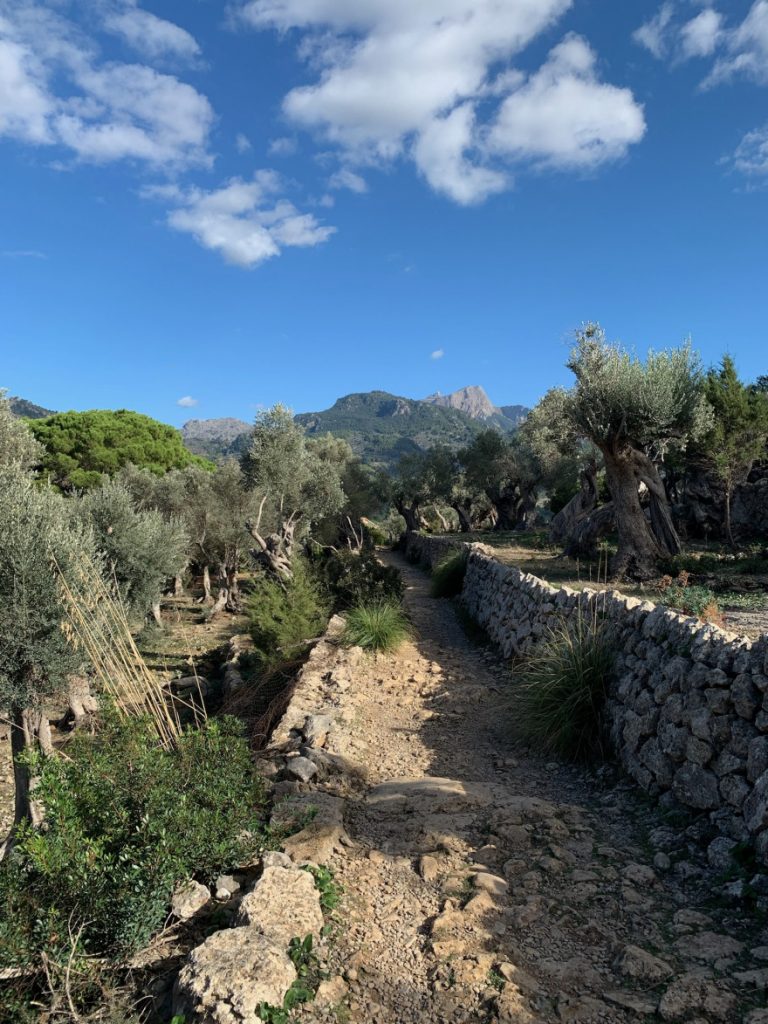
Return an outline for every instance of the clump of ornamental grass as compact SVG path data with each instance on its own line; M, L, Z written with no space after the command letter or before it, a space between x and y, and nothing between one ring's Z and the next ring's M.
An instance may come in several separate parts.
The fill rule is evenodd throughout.
M392 602L379 601L366 604L357 605L349 611L341 640L344 646L350 647L357 646L371 652L390 652L396 650L410 635L410 625L400 605Z
M435 598L451 598L459 595L462 590L467 567L467 552L461 549L446 557L433 568L430 588L431 596Z
M614 650L604 625L596 614L579 611L571 622L563 620L552 626L525 662L512 699L513 710L522 734L535 749L575 761L589 761L603 757L603 710L614 659Z

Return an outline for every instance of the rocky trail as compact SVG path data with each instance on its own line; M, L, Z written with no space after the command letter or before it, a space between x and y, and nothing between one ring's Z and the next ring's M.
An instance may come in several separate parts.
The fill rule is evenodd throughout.
M672 821L611 769L596 772L545 761L516 743L505 696L512 678L496 652L467 637L450 602L429 597L429 577L394 554L386 556L404 575L415 638L395 654L370 658L351 651L322 679L323 698L346 728L349 739L330 731L326 750L358 766L358 782L346 785L344 827L327 860L345 892L325 955L330 975L316 1001L300 1012L301 1021L358 1024L456 1024L460 1022L651 1021L743 1022L767 1024L768 928L753 903L745 902L701 839L707 820ZM345 789L321 773L313 782L314 798ZM297 761L293 779L276 786L303 799Z

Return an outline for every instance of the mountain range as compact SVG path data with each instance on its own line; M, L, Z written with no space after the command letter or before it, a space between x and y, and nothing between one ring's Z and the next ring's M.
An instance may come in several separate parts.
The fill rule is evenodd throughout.
M495 406L481 386L472 385L447 395L436 393L422 400L405 398L382 391L355 393L339 398L329 410L298 414L295 418L311 436L329 432L347 440L355 452L367 463L393 467L402 455L443 444L456 448L466 445L481 431L490 427L506 432L513 432L525 418L529 409L520 405ZM180 428L185 445L194 453L214 460L230 456L239 456L247 445L252 425L240 419L220 418L188 421ZM13 398L10 406L15 415L37 419L52 413L23 399Z

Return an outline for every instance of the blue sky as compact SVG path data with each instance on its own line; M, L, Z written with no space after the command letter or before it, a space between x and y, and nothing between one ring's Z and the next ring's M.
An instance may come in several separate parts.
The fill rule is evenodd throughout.
M251 419L258 407L282 400L300 412L328 407L340 394L377 388L416 397L480 382L498 404L534 402L549 386L570 380L564 365L574 327L598 318L610 336L640 350L676 345L689 335L708 364L729 350L748 379L768 370L768 0L671 0L660 5L634 0L242 0L88 0L0 0L0 386L52 408L130 407L170 422L227 415Z

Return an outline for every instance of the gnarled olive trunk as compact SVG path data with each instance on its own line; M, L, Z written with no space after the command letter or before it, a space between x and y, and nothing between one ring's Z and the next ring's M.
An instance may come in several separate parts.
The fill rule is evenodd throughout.
M261 566L271 575L282 581L291 580L293 576L293 557L295 538L295 532L298 514L294 513L288 519L283 521L277 532L269 534L265 539L259 532L259 524L251 521L246 523L246 527L259 546L251 551L251 555L256 563Z
M549 533L550 540L555 543L564 544L566 548L571 544L573 535L579 525L597 506L598 499L597 480L597 465L593 462L580 472L580 487L577 493L553 518L550 524Z
M69 726L74 729L81 728L98 710L98 701L92 692L89 678L84 675L71 675L68 680L68 709L58 727Z
M395 503L395 507L398 513L405 520L407 533L415 533L420 529L421 523L421 517L418 502L408 506L402 499L397 499Z
M457 500L451 503L451 506L456 513L459 519L459 528L461 533L467 533L472 531L472 522L471 518L472 508L471 502L461 502Z
M492 503L496 514L496 518L493 528L495 532L507 532L515 529L518 518L518 512L519 498L515 490L511 491L507 490L501 491L487 491L487 496Z
M535 486L527 487L521 485L519 489L519 496L517 504L517 515L515 527L516 530L526 530L531 527L535 515L536 503L536 491Z
M238 614L242 606L238 578L238 566L230 566L225 569L223 576L227 593L227 598L226 607L228 611Z
M615 507L612 501L586 514L573 526L564 546L563 555L573 558L594 558L598 552L597 545L599 540L608 535L615 527Z
M628 445L618 450L603 448L608 483L615 507L618 536L618 550L611 563L611 573L614 578L625 576L647 580L656 574L661 560L680 551L680 540L675 530L663 485L655 466L647 455ZM646 517L641 501L640 484L645 484L650 497L650 518Z

